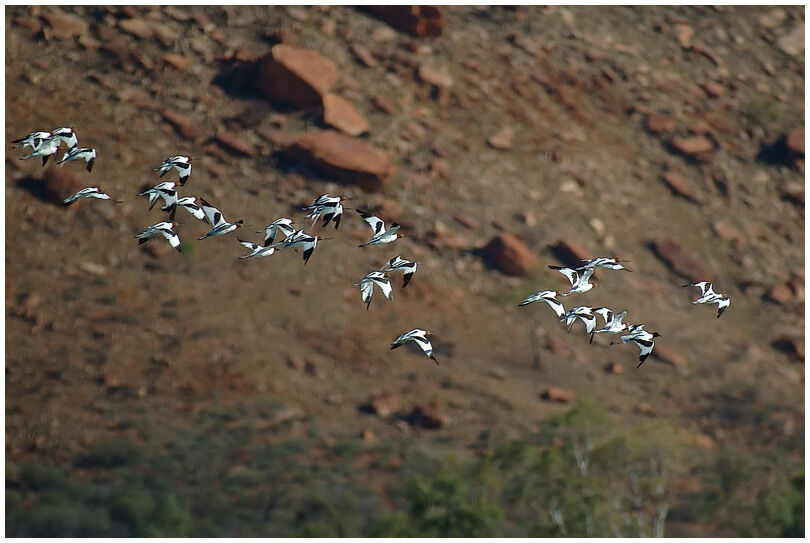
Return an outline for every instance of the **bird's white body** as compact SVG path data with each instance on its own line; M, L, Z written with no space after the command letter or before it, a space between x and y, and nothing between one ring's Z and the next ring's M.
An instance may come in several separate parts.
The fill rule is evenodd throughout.
M556 299L557 292L552 290L545 290L543 291L539 291L532 294L522 301L518 306L525 306L533 302L542 301L546 302L553 310L559 319L563 318L566 312L563 304Z
M387 272L403 272L404 276L403 284L403 288L405 288L417 270L418 263L407 260L398 255L397 255L384 264L380 271Z
M179 252L181 249L181 241L178 235L173 231L174 223L168 222L160 222L151 226L136 236L139 240L139 244L142 244L151 239L156 235L159 234L168 240L171 246Z
M427 338L428 335L432 335L430 331L417 328L403 334L394 340L391 345L391 349L395 349L409 341L415 341L427 356L433 360L438 366L438 363L434 355L432 344Z
M392 300L392 293L393 289L388 279L388 275L381 271L372 271L365 276L357 283L353 284L352 287L360 287L362 300L366 305L368 310L372 297L375 283L380 289L388 300Z

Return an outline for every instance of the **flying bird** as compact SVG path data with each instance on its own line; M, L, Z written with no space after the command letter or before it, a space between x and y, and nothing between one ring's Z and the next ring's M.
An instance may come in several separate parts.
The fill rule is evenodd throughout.
M586 333L590 334L594 330L596 323L596 317L593 313L592 308L585 306L578 306L573 308L562 318L560 320L565 322L569 332L578 317L585 324L586 328Z
M256 244L237 238L240 243L247 248L251 250L250 254L239 256L238 259L256 258L270 256L275 252L276 248L275 246L270 246L268 247Z
M619 270L632 271L620 264L628 261L617 258L598 257L591 259L580 259L584 264L576 270L581 270L589 268L602 268L614 270Z
M563 318L565 311L563 304L556 299L557 292L552 290L546 290L542 291L539 291L532 294L522 301L518 306L525 306L534 302L541 301L541 300L547 303L552 308L559 319Z
M403 235L397 232L401 226L393 222L391 227L386 229L385 224L383 220L361 209L355 210L360 214L363 219L374 231L374 235L371 240L358 246L363 247L370 245L385 244L395 241L399 237Z
M61 142L64 142L67 147L68 151L78 145L78 139L73 129L68 127L61 127L52 131L53 137L57 139Z
M221 212L216 208L212 206L204 199L200 198L203 211L213 229L206 234L198 238L199 241L209 237L225 235L244 225L241 219L232 223L225 220Z
M630 342L635 343L640 350L638 369L651 353L654 347L654 338L662 336L657 332L648 332L643 329L643 324L631 326L628 334L622 336L617 340L611 342L611 345Z
M611 310L605 307L601 307L593 309L593 312L602 316L605 321L605 325L600 329L594 330L591 334L589 342L592 343L595 334L617 334L627 329L628 325L622 322L623 318L628 314L626 310L616 314Z
M407 260L398 255L397 255L384 264L380 271L390 272L403 272L404 276L403 284L403 288L405 288L417 270L418 263Z
M177 199L177 193L175 189L176 183L173 181L165 181L167 182L162 182L149 189L138 194L137 197L147 196L150 203L150 210L153 208L158 198L163 198L166 207L173 205Z
M401 335L392 342L391 347L392 350L397 348L409 341L413 341L419 345L426 355L430 358L438 365L438 361L436 360L431 342L427 338L427 336L432 335L430 331L416 328Z
M61 141L60 137L52 136L41 141L39 145L28 155L20 157L20 160L23 160L34 157L42 157L42 166L45 166L50 157L57 154Z
M274 242L276 236L279 232L287 238L296 231L292 225L295 223L294 219L284 217L277 219L262 229L255 232L258 233L265 232L264 246L268 246Z
M360 288L362 300L366 305L368 311L372 297L375 283L380 289L388 300L392 300L392 293L393 289L388 279L388 274L381 271L372 271L366 275L359 281L351 286Z
M297 253L298 247L302 247L304 264L307 263L317 245L317 242L322 239L329 239L319 236L315 236L304 233L302 229L295 232L287 238L284 242L283 248L292 247Z
M730 298L720 293L714 293L711 282L701 281L682 285L685 287L697 287L701 289L701 294L699 298L691 302L693 304L718 304L717 318L719 318L722 314L730 305Z
M93 165L96 158L96 150L93 148L75 147L71 147L57 163L61 167L65 162L75 160L86 160L86 167L88 172L92 172Z
M139 244L142 244L153 238L155 235L159 234L168 240L171 246L179 252L181 251L181 241L178 235L172 229L178 225L176 223L168 222L160 222L149 227L135 237L139 239Z
M556 270L567 277L572 286L570 290L559 295L564 297L576 293L583 293L592 289L593 285L589 281L594 272L594 268L586 268L581 273L575 269L557 266L549 266L550 269Z
M40 131L36 131L30 133L23 138L13 140L14 148L23 147L31 147L32 150L36 150L42 142L52 136L51 132Z
M187 211L197 219L207 223L207 219L205 214L201 207L196 202L196 197L192 196L177 198L175 193L174 197L170 197L171 202L160 209L170 213L170 220L174 221L177 207L181 207Z
M345 208L340 204L344 200L349 199L345 196L331 196L327 193L315 199L312 205L303 208L304 211L311 211L305 218L313 218L313 228L318 219L323 215L323 227L326 227L330 221L334 221L336 230L338 227Z
M63 200L64 205L68 206L80 199L85 198L95 198L105 200L110 200L116 203L122 203L121 201L115 200L110 196L102 191L101 187L88 187L80 190L76 193L68 197Z
M191 173L192 167L191 163L193 157L179 155L170 157L163 161L161 165L153 170L156 171L160 171L159 177L162 177L173 168L177 171L179 178L179 183L181 187L186 183Z

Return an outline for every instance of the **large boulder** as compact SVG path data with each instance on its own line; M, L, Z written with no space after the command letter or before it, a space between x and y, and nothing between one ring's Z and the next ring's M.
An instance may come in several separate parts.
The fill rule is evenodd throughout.
M437 7L416 5L408 6L384 5L386 6L365 6L365 10L393 27L407 32L413 35L435 37L441 35L443 30L443 17L441 9Z
M523 275L528 271L539 266L539 259L528 247L522 240L511 234L507 233L503 233L498 235L491 239L483 249L484 256L490 260L495 267L503 273L510 275Z
M283 44L273 46L270 52L259 60L255 83L257 87L269 100L291 106L302 108L322 107L323 98L339 78L339 72L333 63L316 51Z
M303 162L317 171L348 184L354 184L367 191L380 191L396 170L386 154L363 140L342 134L333 130L308 132L285 149L285 153L289 158Z

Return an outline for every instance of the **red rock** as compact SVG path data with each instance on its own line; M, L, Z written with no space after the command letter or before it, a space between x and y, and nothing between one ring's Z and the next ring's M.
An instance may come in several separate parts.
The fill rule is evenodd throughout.
M526 245L523 241L513 235L508 233L496 235L483 249L483 255L493 263L493 265L503 273L510 275L523 275L528 271L539 266L539 259Z
M794 293L787 283L782 283L771 288L767 294L768 299L782 305L792 304L795 300Z
M515 135L514 129L507 125L487 140L488 144L493 147L500 150L508 150L512 148L512 141Z
M787 354L797 360L802 361L804 358L804 353L803 342L799 339L793 338L786 336L781 336L770 343L774 348L783 353Z
M169 53L163 56L163 61L168 64L181 71L185 71L187 67L191 60L190 58L185 56L173 53Z
M663 344L660 340L656 344L652 354L657 359L665 363L678 367L688 367L688 360L682 355L667 345Z
M421 65L418 70L418 75L421 80L429 84L442 88L448 88L452 86L453 80L451 76L444 71L438 69L427 65Z
M178 37L178 31L173 26L155 21L150 21L150 27L158 41L165 47L170 47L174 45Z
M668 171L663 174L663 178L668 187L671 189L673 193L677 195L696 202L696 200L693 195L690 187L687 181L678 173L674 171Z
M664 132L670 132L675 129L675 122L673 118L666 114L654 113L647 117L646 126L649 131L655 134L658 134Z
M81 36L87 32L89 27L88 23L78 16L64 12L58 8L52 7L42 15L49 25L52 36L59 40L67 40L77 36Z
M804 128L798 128L790 131L785 137L785 143L789 152L794 155L803 157L805 153L805 139Z
M717 83L709 81L704 83L700 84L701 88L711 97L717 97L721 96L724 92L724 87Z
M715 443L713 439L709 436L703 433L699 433L694 436L694 442L699 448L704 449L710 449L714 447Z
M325 95L323 100L324 114L324 123L352 136L358 136L369 131L369 124L365 117L348 101L337 95L330 93Z
M574 267L578 267L582 265L581 260L592 258L589 252L578 244L574 242L566 240L560 240L557 244L551 247L552 252L567 266Z
M572 401L575 399L575 395L572 393L562 389L554 387L549 387L541 393L541 398L545 400L560 403L567 403Z
M373 396L361 407L363 407L384 418L389 416L397 411L401 403L401 398L398 394L386 393Z
M372 54L366 48L361 45L357 44L352 44L351 49L352 53L356 56L358 60L368 67L374 67L378 65L378 62Z
M69 170L65 168L58 168L54 166L50 166L45 171L41 179L42 185L43 195L48 199L54 203L61 204L66 197L80 190L81 185L77 177Z
M374 98L374 106L378 108L381 111L390 115L396 114L398 110L392 103L389 99L382 95L378 95L378 96Z
M734 227L725 222L718 220L713 223L713 229L719 238L728 243L743 244L745 240L744 234Z
M780 192L783 198L800 207L804 207L805 203L805 195L803 185L799 184L792 184L780 188Z
M662 238L654 242L654 249L658 256L668 264L672 270L678 274L694 281L708 280L709 276L708 272L702 263L697 259L687 253L673 238Z
M297 141L298 137L294 135L274 127L261 127L256 130L256 133L261 137L280 147L286 147L292 145Z
M647 416L651 416L655 414L655 413L651 405L645 402L642 402L636 406L636 411L641 414Z
M321 173L334 177L343 182L357 185L365 191L380 191L397 169L384 152L359 139L331 130L309 132L285 149L285 153L293 159L303 161Z
M96 50L101 46L101 42L97 40L88 34L85 34L78 37L78 42L84 49L89 50Z
M260 60L256 80L256 86L270 100L302 108L322 106L324 96L339 78L338 70L333 63L316 51L283 44L274 46L268 54Z
M33 33L39 32L41 28L41 24L38 19L30 17L23 17L22 16L14 18L14 23L19 26L26 28Z
M624 367L620 363L616 362L612 362L605 366L605 371L612 374L616 375L620 375L624 374Z
M700 54L702 54L712 61L716 66L722 66L722 60L718 57L714 51L707 46L703 41L699 40L694 40L692 44L692 50Z
M295 369L299 371L304 371L307 361L303 357L297 356L290 356L287 361L287 365L291 368Z
M449 419L442 411L441 406L436 402L432 402L426 405L416 405L408 415L403 418L412 426L430 429L437 429L448 426Z
M441 36L443 29L443 16L440 8L429 6L402 6L388 5L386 6L365 6L365 10L394 27L417 36L428 36L432 37Z
M144 20L136 18L131 19L124 19L118 22L118 26L124 31L140 39L149 39L153 37L154 33L152 29Z
M692 45L692 39L694 35L694 29L686 24L676 24L674 28L677 40L679 44L682 48L689 49Z
M198 139L203 135L197 125L190 121L189 121L187 117L172 110L167 107L165 107L160 110L160 114L170 123L171 123L183 138L194 141Z
M714 149L714 143L709 139L703 136L695 136L691 137L674 137L670 142L673 148L681 153L697 160L704 161L710 160Z
M221 132L216 135L217 141L229 150L246 155L247 156L252 157L256 155L256 151L253 145L240 137L229 133Z

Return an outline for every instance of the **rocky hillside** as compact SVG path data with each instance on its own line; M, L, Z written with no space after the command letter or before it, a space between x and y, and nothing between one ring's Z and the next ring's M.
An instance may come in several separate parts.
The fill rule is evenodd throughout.
M8 535L29 535L43 510L42 487L30 482L30 467L51 461L69 481L126 480L124 472L107 473L94 450L124 441L140 452L125 468L141 474L157 450L194 450L202 443L160 441L245 427L254 445L319 438L361 449L352 476L371 488L366 498L388 512L399 506L387 498L385 487L408 462L405 443L439 458L453 451L463 456L531 435L585 397L627 431L651 425L673 429L667 439L713 461L734 448L759 459L782 480L804 459L804 15L801 7L549 8L393 7L15 7L6 9L6 140L66 125L99 154L94 169L28 160L6 145L6 486L19 498L6 508ZM246 221L239 238L260 242L259 229L282 215L309 226L299 208L325 192L352 197L346 203L402 225L405 237L390 246L357 248L372 232L352 210L337 229L314 227L324 237L308 264L289 249L258 261L244 260L235 234L199 241L207 226L178 211L183 251L179 254L160 238L139 247L133 236L165 215L135 195L158 182L154 167L177 153L193 156L193 174L180 193L204 197L231 219ZM635 346L610 346L603 336L590 344L578 324L567 334L546 305L516 306L531 291L568 288L566 278L547 268L594 256L621 256L633 273L599 271L593 291L563 299L566 306L582 304L628 310L627 320L661 332L652 357L638 369ZM396 254L421 262L406 290L397 274L391 303L376 293L367 311L352 283ZM723 528L680 507L668 535L740 535L732 520ZM669 491L685 504L708 492L709 477L685 460ZM417 326L433 330L438 367L416 349L388 350L394 337ZM696 294L682 284L706 279L731 298L731 307L717 320L715 307L692 306ZM222 470L267 468L254 455L229 449L224 438L211 446ZM123 204L87 200L65 209L59 201L80 187L99 184ZM181 535L239 535L195 521ZM82 523L75 535L137 535ZM181 496L176 508L192 520L206 515ZM193 465L181 462L165 472L167 489L182 486L170 476ZM285 462L318 463L321 445L310 456ZM385 453L401 460L379 467Z

